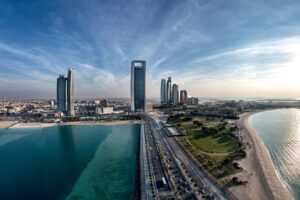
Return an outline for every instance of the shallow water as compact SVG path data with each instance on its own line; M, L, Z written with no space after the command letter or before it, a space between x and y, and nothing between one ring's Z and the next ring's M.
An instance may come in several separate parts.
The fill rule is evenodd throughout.
M281 178L284 183L289 189L295 198L296 199L300 199L300 110L296 109L278 109L280 110L275 110L258 113L250 117L249 122L250 125L257 133L270 153L272 160Z
M99 199L99 194L103 200L110 199L129 199L134 199L136 154L138 145L138 135L139 125L115 125L111 126L107 125L85 126L86 125L74 126L50 127L45 128L0 130L0 199L64 199L67 197L81 197L81 199ZM121 184L123 188L119 187Z

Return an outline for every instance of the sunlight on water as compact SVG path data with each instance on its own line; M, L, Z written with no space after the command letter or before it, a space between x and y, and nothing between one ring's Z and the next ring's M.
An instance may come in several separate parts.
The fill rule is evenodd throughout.
M252 116L249 120L250 125L254 128L261 139L267 148L271 156L273 162L280 175L281 178L285 184L290 190L296 199L300 199L300 110L296 109L281 109L277 110L269 111L258 113Z

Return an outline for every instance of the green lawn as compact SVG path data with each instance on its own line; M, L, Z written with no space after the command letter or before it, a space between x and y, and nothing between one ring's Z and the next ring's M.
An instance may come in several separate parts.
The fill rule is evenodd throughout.
M230 135L230 126L227 124L225 124L225 128L220 131L218 128L221 125L225 123L219 119L209 120L202 117L193 117L192 120L186 121L180 121L180 118L176 123L178 127L187 135L183 136L177 137L182 143L212 174L226 185L230 185L232 181L228 177L238 171L233 165L234 160L240 159L245 156L241 151L238 139ZM219 130L216 134L208 135L203 135L202 127L211 128L215 128ZM199 126L192 123L196 120L199 121L204 125Z
M190 142L196 147L201 150L206 152L213 153L225 153L230 152L237 148L238 146L238 142L236 139L226 135L220 135L216 136L209 136L197 138L195 138L192 136L189 137Z

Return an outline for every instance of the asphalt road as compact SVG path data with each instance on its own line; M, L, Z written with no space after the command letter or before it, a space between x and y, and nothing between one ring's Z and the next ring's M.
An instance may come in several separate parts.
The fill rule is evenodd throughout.
M151 164L154 177L155 186L157 194L160 200L175 200L175 198L169 182L160 157L158 150L156 146L155 139L150 125L150 121L146 119L145 122L146 135L149 147ZM166 184L163 183L163 177L165 178Z
M193 193L192 189L181 170L176 161L173 153L166 142L166 134L162 128L156 123L156 121L151 118L150 119L154 128L156 132L157 138L164 155L165 159L167 163L168 170L171 175L176 187L177 191L178 191L181 198L185 200L193 200L198 199L194 193Z

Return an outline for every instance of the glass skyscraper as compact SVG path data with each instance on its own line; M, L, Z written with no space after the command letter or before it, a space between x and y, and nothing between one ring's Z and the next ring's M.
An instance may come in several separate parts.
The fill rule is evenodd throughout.
M73 116L73 117L75 116L74 105L74 70L73 68L69 68L68 71L67 88L68 88L67 93L68 110L68 114L69 116Z
M145 87L146 83L146 61L139 60L135 60L131 62L131 111L134 112L145 112L146 108L146 91Z
M162 79L161 82L161 104L166 104L167 102L167 84L165 79Z
M65 113L73 117L75 116L74 105L74 70L73 68L69 68L68 71L68 76L69 77L65 78L64 75L59 75L59 78L57 78L57 111L60 111Z
M65 112L66 110L66 77L65 79L64 75L59 75L59 78L57 78L57 111L60 111Z
M170 87L172 87L171 82L171 77L168 77L167 86L167 104L171 104L171 100L172 96L171 95L172 93L171 92L172 88Z

